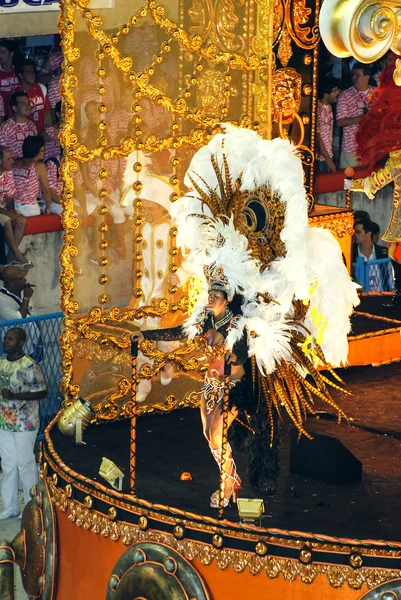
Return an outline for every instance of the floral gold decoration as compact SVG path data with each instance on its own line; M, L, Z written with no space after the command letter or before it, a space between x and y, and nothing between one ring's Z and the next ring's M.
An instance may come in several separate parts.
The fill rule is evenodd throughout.
M256 2L209 0L177 0L177 18L172 18L168 3L141 0L135 13L124 15L124 22L112 28L83 0L62 2L59 25L64 61L61 83L63 114L60 138L64 150L61 168L64 241L60 256L61 305L65 318L65 326L60 340L62 377L61 389L67 405L79 396L80 386L88 383L73 376L75 358L96 364L83 377L94 371L97 379L96 365L109 360L111 368L103 395L93 385L91 401L98 421L131 415L129 360L130 336L148 318L157 318L164 325L173 321L182 322L189 307L188 298L180 295L176 285L168 285L164 298L156 298L151 306L140 307L143 296L141 283L146 275L143 263L144 240L141 196L144 166L143 153L152 160L165 151L170 155L169 182L183 192L183 176L192 153L220 131L219 122L228 120L244 127L254 127L268 137L272 137L274 122L283 137L289 136L302 146L307 191L313 204L313 166L317 68L318 19L319 5L310 6L309 0L260 0ZM110 212L105 185L113 160L123 160L134 151L139 152L134 167L135 177L132 228L132 300L129 306L113 306L114 260L110 234ZM80 256L84 217L75 210L74 201L80 185L76 176L85 165L93 165L96 159L102 184L98 192L97 228L100 238L95 268L96 278L93 306L87 310L76 292L82 283L75 275ZM81 87L80 64L87 50L86 43L93 48L98 114L98 137L90 148L80 132L81 106L78 100ZM178 370L196 376L206 367L196 343L183 343L179 349L167 355L143 343L140 349L149 361L139 370L139 378L153 378L170 361ZM121 92L129 91L131 95L132 126L122 140L111 142L107 94L111 91L108 77L121 83ZM139 70L124 44L136 35L139 28L163 41L155 43L153 56L147 66ZM145 134L142 103L144 99L164 111L168 125L162 136L155 130ZM191 388L182 399L170 394L156 406L139 406L138 413L198 405L196 390ZM172 91L160 75L173 55L178 79L177 90ZM179 264L179 253L176 244L176 230L172 229L169 240L170 273L174 274ZM311 93L303 99L303 118L299 116L301 96L307 84ZM301 51L307 51L300 66L293 58ZM171 201L179 197L178 191L173 191Z
M311 227L321 227L328 230L336 237L340 239L348 235L352 236L354 232L353 222L354 224L353 216L351 212L339 213L309 217L309 223Z
M291 44L292 40L288 30L284 27L282 31L280 42L278 47L277 56L283 66L286 67L293 54L293 52Z

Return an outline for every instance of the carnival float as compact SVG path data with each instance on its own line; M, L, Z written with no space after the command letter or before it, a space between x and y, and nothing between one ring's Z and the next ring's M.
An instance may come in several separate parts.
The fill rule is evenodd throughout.
M343 209L317 205L314 201L316 108L320 32L332 53L372 63L389 49L399 50L399 2L324 1L319 28L319 3L308 0L179 0L166 2L114 0L113 8L93 8L87 0L63 0L59 23L64 57L62 82L63 118L61 137L64 154L62 163L64 244L60 257L64 330L61 340L64 406L46 429L40 452L40 479L23 514L20 534L1 546L0 597L14 599L13 569L18 564L27 596L44 600L213 599L303 598L386 599L401 597L401 544L376 523L364 503L361 462L335 438L353 422L348 388L331 367L390 362L399 358L400 321L377 313L377 298L363 298L349 325L350 314L359 301L342 259L350 267L353 220L348 193ZM202 267L224 264L229 272L230 255L234 257L230 273L232 291L246 296L248 347L251 356L250 389L259 406L265 406L267 452L281 439L281 463L286 483L256 476L246 476L246 459L238 450L238 470L243 478L242 504L225 504L224 464L233 460L228 448L230 368L226 361L220 400L224 408L218 470L203 438L197 409L205 373L215 356L194 331L209 288L214 290ZM257 431L251 414L235 415L243 439ZM174 340L150 334L184 327L186 334ZM373 524L353 526L357 513ZM324 483L309 486L319 470ZM213 507L209 507L209 494L218 486ZM263 354L274 337L270 355ZM329 429L311 424L326 421ZM231 351L239 340L232 334Z

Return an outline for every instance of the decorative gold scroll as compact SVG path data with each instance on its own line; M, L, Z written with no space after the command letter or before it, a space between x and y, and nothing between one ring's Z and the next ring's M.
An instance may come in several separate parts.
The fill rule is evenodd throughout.
M312 205L315 94L316 84L317 11L311 0L182 0L163 2L134 0L132 7L123 0L116 0L112 13L93 9L87 0L66 0L63 4L59 23L64 59L61 87L63 100L63 122L60 136L65 155L61 165L64 238L60 259L62 270L60 279L65 326L61 340L63 380L61 388L67 399L79 394L79 378L73 378L73 367L83 343L89 342L97 348L81 359L119 352L128 353L131 332L141 327L144 320L155 319L162 327L182 322L188 310L188 298L175 285L169 284L163 297L153 298L151 306L141 306L143 279L146 275L143 266L144 228L142 192L144 167L148 159L174 189L170 199L174 201L184 191L183 178L192 154L221 130L219 123L227 120L240 126L258 129L262 135L289 137L301 145L309 197ZM134 152L140 153L135 166L134 199L132 206L132 243L130 272L120 273L112 244L107 185L114 163L118 165L119 189L121 193L125 160ZM100 183L95 195L98 205L88 218L78 197L83 188L79 175L96 166ZM106 394L107 408L99 409L104 419L120 412L127 394L124 374ZM111 122L114 110L120 108L123 94L130 94L130 124L122 135L112 137ZM90 78L95 79L96 136L88 137L85 114L87 99L83 92ZM185 372L198 369L191 352L176 350L170 359ZM175 275L180 263L175 241L176 230L170 228L169 273ZM148 367L140 369L140 376L145 378L160 371L167 358L151 355ZM145 105L152 119L156 113L164 127L148 125L144 115ZM120 294L124 278L131 282L130 299ZM93 257L84 254L83 241L84 237ZM169 394L167 404L181 403ZM96 243L90 243L91 232L96 233ZM193 403L190 390L187 395L188 404ZM143 53L139 44L150 46ZM268 15L273 6L273 21ZM84 69L85 61L89 64L89 71Z

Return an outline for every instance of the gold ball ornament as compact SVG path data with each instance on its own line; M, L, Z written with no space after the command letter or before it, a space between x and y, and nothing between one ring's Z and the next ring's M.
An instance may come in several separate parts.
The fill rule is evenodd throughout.
M260 556L264 556L266 555L268 551L268 547L266 543L262 541L259 541L256 545L255 550L256 554Z

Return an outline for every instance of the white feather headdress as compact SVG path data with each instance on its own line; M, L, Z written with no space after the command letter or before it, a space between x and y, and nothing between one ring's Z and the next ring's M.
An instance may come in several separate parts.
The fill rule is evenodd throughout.
M235 329L231 330L225 343L230 350L240 338L245 327L249 335L249 354L255 361L263 378L285 371L295 377L300 368L318 378L315 363L326 361L335 366L346 364L350 323L349 318L353 308L359 302L354 284L346 271L338 244L330 233L316 228L310 229L308 222L308 209L302 165L295 148L287 139L264 140L254 131L224 125L225 132L217 135L193 157L184 182L192 191L173 204L172 215L178 226L177 242L183 248L186 259L185 269L197 279L201 290L192 313L185 323L187 333L192 337L197 333L196 324L207 302L207 282L202 268L214 262L222 267L233 290L244 295L242 313ZM292 405L286 409L302 431L298 392L293 391ZM266 390L285 404L284 386L276 378ZM312 410L309 403L302 401L303 410ZM325 385L321 380L314 391L318 396L320 387ZM264 221L257 231L254 222L258 220ZM259 220L258 207L264 215Z

